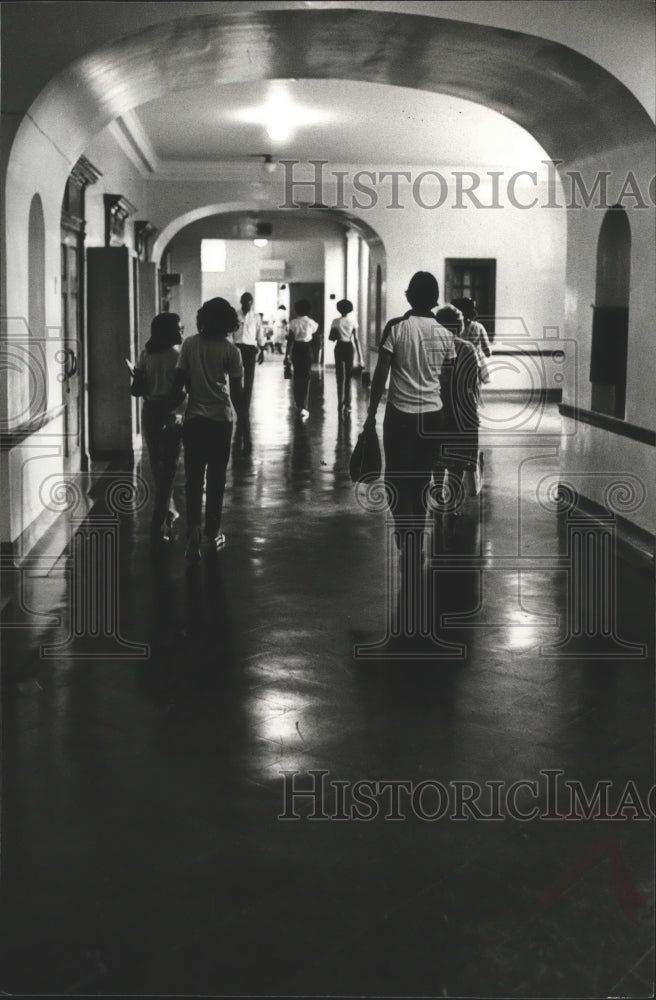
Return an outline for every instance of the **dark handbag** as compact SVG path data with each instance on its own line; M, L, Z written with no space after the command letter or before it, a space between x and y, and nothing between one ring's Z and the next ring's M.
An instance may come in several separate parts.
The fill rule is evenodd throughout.
M350 459L349 468L350 477L353 483L365 481L372 481L380 477L382 466L381 452L377 434L375 429L363 431L359 436Z
M284 379L288 380L292 378L292 365L288 362L284 362Z
M145 371L141 369L135 368L132 375L132 382L130 392L131 396L136 397L143 397L147 391L147 376Z
M338 341L339 337L338 331L336 329L332 328L331 329L329 333L329 341Z

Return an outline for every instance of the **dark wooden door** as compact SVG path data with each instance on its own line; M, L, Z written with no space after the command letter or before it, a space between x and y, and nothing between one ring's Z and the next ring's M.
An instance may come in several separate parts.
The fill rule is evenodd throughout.
M312 307L310 315L312 319L319 323L322 330L324 325L324 283L307 283L299 282L297 283L290 283L289 287L290 293L290 319L293 319L296 315L294 307L294 303L302 299L306 299L310 302Z
M463 259L449 258L445 260L445 304L456 298L467 297L475 301L480 320L493 340L495 329L496 287L496 259L470 258Z
M60 362L64 409L64 457L69 468L85 468L84 413L83 378L84 364L81 283L83 272L83 232L62 226L61 255L61 300L63 333Z
M294 303L305 298L311 305L310 317L318 323L317 339L314 346L314 363L322 364L324 359L323 347L325 334L324 329L324 283L309 283L299 282L289 284L290 296L290 307L289 314L290 320L296 317Z

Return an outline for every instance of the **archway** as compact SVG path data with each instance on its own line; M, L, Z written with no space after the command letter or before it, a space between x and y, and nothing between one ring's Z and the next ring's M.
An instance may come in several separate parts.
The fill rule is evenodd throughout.
M592 156L597 150L620 149L651 135L652 123L643 106L614 75L584 54L550 39L467 20L471 12L461 20L355 5L347 9L283 9L273 6L237 14L203 13L168 21L155 12L130 23L159 22L129 33L76 60L46 84L19 125L7 164L6 205L6 240L15 249L24 241L21 214L26 192L40 189L46 163L50 168L48 183L63 188L71 166L106 125L138 106L170 92L221 83L268 79L340 79L392 84L416 90L434 91L478 102L506 116L532 134L551 157L567 164L581 155ZM5 300L9 314L24 314L26 289L13 267L8 277ZM247 38L250 59L239 58Z
M164 258L174 260L174 271L183 270L174 310L192 315L200 298L199 256L196 252L189 264L190 254L180 248L186 236L196 243L203 238L212 238L248 240L243 234L243 222L255 220L269 225L273 232L272 241L287 242L306 239L310 236L324 243L323 269L320 279L326 288L322 312L328 320L335 311L335 301L345 297L353 298L364 347L375 350L378 344L376 333L386 306L384 285L376 283L375 274L386 268L386 250L382 239L371 225L347 211L334 208L312 208L301 212L253 202L232 202L200 206L171 221L158 237L153 249L153 257L158 263ZM346 261L348 240L355 236L366 251L361 254L361 266L352 285L347 288ZM291 280L288 273L283 281Z
M280 9L271 5L267 9L234 14L210 13L157 23L109 43L79 59L48 83L30 109L30 118L55 145L75 159L105 125L139 105L176 90L257 79L324 78L389 83L416 89L433 90L485 104L530 131L551 155L567 162L607 147L611 135L616 149L642 138L650 117L636 99L612 74L576 50L537 35L433 15L374 9ZM249 60L239 57L247 38Z

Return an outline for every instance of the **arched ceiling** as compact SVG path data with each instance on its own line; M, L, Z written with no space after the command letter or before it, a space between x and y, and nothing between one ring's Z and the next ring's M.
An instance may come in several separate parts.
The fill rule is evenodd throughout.
M296 210L282 210L278 209L273 211L253 210L245 212L232 212L217 213L191 223L181 229L177 237L194 240L208 238L214 238L230 240L241 239L252 239L253 235L248 228L248 222L268 223L271 227L270 240L280 241L289 240L293 241L335 239L343 237L350 226L349 222L329 211L321 212L316 211L300 213Z
M530 134L505 117L479 104L442 94L385 84L335 79L297 79L293 81L252 81L179 91L141 106L125 123L130 130L137 124L138 134L146 134L151 163L156 165L155 173L176 171L181 178L192 163L224 164L264 150L277 159L324 160L328 163L398 166L408 164L432 167L449 164L474 165L480 169L492 165L537 164L546 157L545 151ZM290 137L271 140L261 119L263 109L278 100L304 112L308 120L292 130Z
M153 245L152 257L157 263L169 244L178 235L194 240L208 238L243 239L242 228L245 220L250 219L272 223L272 240L328 239L343 236L350 228L360 234L370 246L382 246L382 241L374 229L363 220L346 211L337 209L305 209L302 213L296 210L268 209L254 203L228 203L202 206L177 217L159 234Z
M123 0L23 0L3 5L1 74L3 100L13 113L26 111L47 82L84 54L153 25L195 15L239 13L303 8L360 9L383 13L401 12L530 33L571 48L598 63L627 86L654 119L656 99L654 77L656 66L656 48L653 43L656 26L655 6L648 0L631 0L630 13L625 0L551 0L537 4L534 0L346 0L166 0L142 3ZM29 59L25 60L25 47L29 39Z
M244 81L303 78L356 80L436 92L481 103L508 117L532 134L552 158L569 161L641 140L653 130L651 119L633 95L616 78L579 52L550 40L511 30L441 18L369 9L318 9L267 9L227 15L214 12L155 25L107 45L75 62L44 89L29 111L35 124L73 162L97 133L118 116L169 93Z

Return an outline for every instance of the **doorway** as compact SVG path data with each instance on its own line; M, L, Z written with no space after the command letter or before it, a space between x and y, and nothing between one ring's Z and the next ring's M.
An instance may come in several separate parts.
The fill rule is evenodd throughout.
M296 315L294 305L298 300L307 299L311 303L310 317L319 323L313 355L313 362L318 365L323 363L324 352L323 348L324 340L324 283L313 283L300 282L289 284L289 300L290 304L289 315L290 320L294 319Z
M495 330L496 286L496 259L484 258L446 258L445 263L445 291L444 302L449 304L454 298L467 297L475 301L479 319L493 341Z

